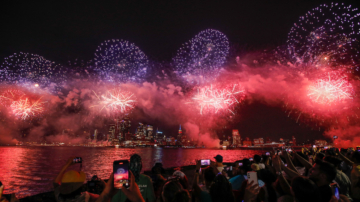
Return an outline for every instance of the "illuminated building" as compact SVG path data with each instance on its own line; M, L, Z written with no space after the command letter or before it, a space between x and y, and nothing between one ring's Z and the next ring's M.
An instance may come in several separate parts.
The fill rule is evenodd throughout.
M240 145L240 135L238 130L237 129L233 129L232 133L232 137L233 141L232 144L233 146L237 146Z
M153 126L151 125L147 125L147 136L149 139L153 139Z
M177 141L181 142L182 136L182 134L181 125L180 125L178 134L177 139Z
M254 146L259 145L263 145L264 143L264 139L262 138L257 138L259 139L254 139L253 143L254 141Z
M97 129L95 129L94 134L94 139L96 142L97 138L97 132L98 134Z
M244 140L243 142L243 146L252 146L252 142L249 140Z

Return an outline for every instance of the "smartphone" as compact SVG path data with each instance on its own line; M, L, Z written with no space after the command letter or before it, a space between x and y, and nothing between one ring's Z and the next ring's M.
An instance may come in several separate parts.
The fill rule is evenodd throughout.
M243 163L241 162L240 161L239 166L243 166Z
M129 186L129 161L127 160L119 160L113 162L114 183L114 188L117 189L122 189L123 187L128 188Z
M73 159L73 163L82 163L82 158L80 157L76 157Z
M270 156L270 152L266 152L266 156Z
M252 180L254 183L254 184L258 184L257 172L253 171L249 171L248 173L247 171L247 176L249 184Z
M336 183L333 183L329 186L331 186L333 193L338 200L340 200L340 196L339 189Z
M253 161L253 158L249 158L250 161Z
M232 166L229 167L230 171L232 171Z
M210 159L203 159L205 160L201 160L201 166L206 166L210 165Z

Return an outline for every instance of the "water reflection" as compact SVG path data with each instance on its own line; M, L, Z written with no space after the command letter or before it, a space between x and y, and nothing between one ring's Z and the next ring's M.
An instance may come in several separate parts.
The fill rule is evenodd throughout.
M181 149L159 148L106 148L78 147L0 147L0 168L1 172L0 179L5 186L5 193L16 193L18 198L45 192L52 190L52 182L69 157L74 156L83 158L83 164L82 169L87 175L88 180L95 174L104 179L107 179L112 171L112 164L114 160L129 159L131 155L137 153L142 157L143 163L143 170L151 170L152 166L157 162L161 162L165 168L179 166L194 164L194 159L212 159L218 154L222 155L225 162L231 162L252 156L257 153L262 153L262 151L240 150L220 150L198 149ZM79 163L69 168L73 170L80 170Z

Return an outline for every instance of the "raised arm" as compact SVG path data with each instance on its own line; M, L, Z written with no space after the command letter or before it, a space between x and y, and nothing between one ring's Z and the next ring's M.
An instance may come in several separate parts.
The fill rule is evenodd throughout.
M341 152L338 152L340 158L347 164L351 166L355 163L353 162L342 154Z
M290 157L290 154L286 151L284 151L283 150L282 155L285 159L287 164L287 168L290 169L295 172L299 174L292 161Z
M312 164L308 161L299 155L295 152L294 151L295 158L297 158L302 165L308 169L311 169L312 168Z
M274 170L275 168L276 172L277 176L278 174L278 178L280 185L284 192L291 195L291 191L289 183L287 181L283 175L281 171L282 164L279 156L275 156L273 159Z
M58 175L57 176L54 181L54 183L60 184L61 182L62 177L68 167L74 164L73 161L73 159L76 157L70 157L67 162L62 168Z

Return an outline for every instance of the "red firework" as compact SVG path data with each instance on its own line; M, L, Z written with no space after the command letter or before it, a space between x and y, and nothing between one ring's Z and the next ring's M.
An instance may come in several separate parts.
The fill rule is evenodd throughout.
M189 103L195 103L199 109L201 115L206 114L216 114L224 111L228 111L234 114L233 108L236 104L240 103L244 96L244 88L238 84L234 84L223 88L219 88L212 85L203 87L197 89L197 93L192 98L193 102Z
M307 95L311 100L314 103L325 105L335 105L339 103L344 101L353 99L354 90L352 85L345 76L341 77L328 73L325 78L318 79L312 84L307 88Z

